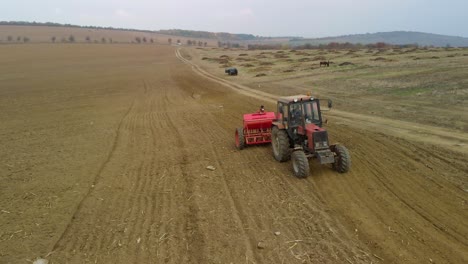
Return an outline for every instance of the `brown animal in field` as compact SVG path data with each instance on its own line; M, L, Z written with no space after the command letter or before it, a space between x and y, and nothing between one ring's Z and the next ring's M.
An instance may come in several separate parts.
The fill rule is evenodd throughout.
M320 67L322 67L322 65L327 66L325 67L329 67L330 61L320 61Z

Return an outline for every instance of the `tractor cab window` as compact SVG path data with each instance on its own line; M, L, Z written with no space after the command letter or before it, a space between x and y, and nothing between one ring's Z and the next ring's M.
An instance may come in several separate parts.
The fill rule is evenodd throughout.
M278 119L280 119L284 122L286 122L288 119L288 106L286 104L280 103L278 105L278 110L279 114Z
M320 117L318 107L318 101L312 101L304 103L304 109L305 119L306 123L309 123L320 124Z
M301 103L293 103L291 104L290 105L290 125L293 126L298 126L301 124L302 118L302 114Z

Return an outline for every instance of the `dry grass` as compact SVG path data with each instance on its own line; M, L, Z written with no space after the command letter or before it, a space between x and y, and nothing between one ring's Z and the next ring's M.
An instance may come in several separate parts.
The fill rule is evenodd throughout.
M258 82L256 77L261 77L261 83L269 83L260 87L271 87L264 91L285 95L313 90L316 94L333 98L340 104L340 108L351 111L367 113L427 124L443 126L468 132L468 116L462 113L468 112L468 59L466 49L449 49L439 48L425 49L405 48L403 49L386 49L378 50L370 49L334 51L318 50L276 51L247 51L248 57L254 59L250 63L237 65L241 73L237 81L247 85L254 85ZM217 49L197 54L200 58L206 56L216 56L221 50ZM317 61L331 61L330 67L319 67ZM437 119L433 118L434 108L438 108ZM289 89L272 89L272 87L296 87ZM288 59L280 57L288 53ZM210 64L202 63L206 67L211 68Z

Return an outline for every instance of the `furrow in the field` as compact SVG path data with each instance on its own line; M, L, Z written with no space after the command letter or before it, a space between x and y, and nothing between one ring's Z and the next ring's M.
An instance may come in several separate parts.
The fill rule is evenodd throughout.
M243 194L236 197L243 204L255 206L244 206L245 213L249 216L247 223L254 230L260 231L261 235L271 239L275 228L280 230L286 236L292 238L289 240L301 240L297 248L307 253L308 247L299 245L322 244L328 249L322 253L328 255L338 255L349 256L351 249L339 236L343 236L343 231L324 211L323 204L315 197L312 179L302 180L292 178L288 163L270 163L273 158L265 154L265 149L252 147L242 151L246 169L237 175L236 181L228 180L228 184L234 189L234 194L242 191L237 188L239 180L249 182L250 188L245 188ZM260 188L266 190L260 200L256 194ZM326 236L326 239L311 239L313 242L303 238ZM277 253L273 250L267 258L274 259ZM273 170L278 166L287 166L287 169ZM279 223L273 223L272 219L280 219ZM282 193L287 193L287 196L279 197ZM261 166L261 164L272 164L268 166ZM282 187L278 191L278 186Z
M144 212L152 209L150 208L155 208L154 203L161 203L160 199L150 198L151 203L147 203L148 197L166 197L168 192L163 189L164 187L157 189L155 185L151 184L148 179L153 177L157 177L157 175L151 175L150 168L152 164L157 163L157 170L162 170L158 165L168 166L164 162L164 156L160 157L153 157L153 159L149 159L144 156L149 154L143 152L141 158L146 161L142 166L142 170L137 172L133 178L136 178L131 190L131 194L127 198L130 202L123 206L124 212L128 213L121 218L128 220L125 222L132 223L131 225L127 226L128 234L122 238L135 250L144 246L141 236L144 234L138 233L143 231L148 232L148 230L140 227L146 219L149 219L147 225L151 226L157 219L163 217L160 215L164 214L164 208L169 208L174 205L171 203L162 203L161 210L153 210L159 214L149 216L139 215ZM148 144L154 149L155 144ZM153 235L160 237L157 233ZM153 118L150 123L154 123ZM156 192L156 196L151 195ZM160 187L165 185L156 185ZM168 204L165 207L164 204Z
M299 216L308 219L321 219L323 223L317 224L319 233L331 233L336 245L340 245L346 239L340 239L343 234L343 227L335 228L336 222L331 221L325 212L324 214L319 202L314 194L316 187L311 179L307 180L300 180L296 179L291 176L290 164L286 163L278 163L274 161L268 146L262 147L251 147L237 153L223 153L222 148L227 148L232 147L232 144L227 143L222 139L218 142L212 139L213 144L217 144L225 147L217 148L219 151L218 157L224 159L228 159L232 162L226 163L226 168L238 171L240 174L235 176L236 181L230 181L229 184L235 187L241 182L246 182L249 187L243 190L244 194L238 198L242 200L245 197L256 197L255 192L247 195L248 190L256 190L260 189L271 190L274 192L265 194L265 199L272 202L266 203L262 200L257 202L250 200L243 202L249 205L257 203L270 205L275 203L275 196L282 193L295 194L293 202L300 201L301 206ZM259 210L259 207L245 206L246 214L249 215L249 225L258 229L262 230L269 224L265 224L264 218L276 217L279 215L291 215L290 211L283 211L281 206L277 207L273 206L264 210ZM219 132L213 129L208 129L203 132L211 138L215 138L221 134L221 138L233 138L232 134L227 136L225 131ZM300 222L290 228L295 233L303 229L304 223ZM281 185L288 186L280 191L275 191ZM240 154L240 159L246 160L237 160L233 158ZM212 121L213 127L218 125L212 119ZM278 182L271 182L272 179L278 179ZM324 169L333 173L329 167ZM333 252L336 246L331 246ZM348 245L347 252L352 247ZM329 231L334 229L334 234ZM255 185L259 185L258 188L254 188ZM309 234L302 234L302 237ZM285 234L289 231L285 229ZM321 241L325 244L325 239ZM241 175L246 174L244 178ZM288 229L290 227L282 227Z
M90 200L94 200L95 186L92 187L88 193L83 199L79 205L75 214L71 220L69 225L60 238L53 247L54 251L59 249L63 249L68 252L77 247L86 243L86 241L90 240L91 238L87 236L75 236L72 231L79 222L81 218L81 212L85 210L84 208ZM126 124L131 118L132 112L136 101L134 101L122 119L118 126L116 133L115 141L109 154L107 158L99 170L96 176L94 182L94 186L103 181L104 170L110 163L117 149L120 147L125 136L125 131Z
M122 241L121 243L125 243L127 249L136 251L141 242L142 233L144 229L142 228L143 222L146 217L146 211L149 206L146 202L152 191L150 181L152 176L149 171L151 156L150 151L145 151L141 148L142 153L139 155L141 162L129 181L130 189L128 193L124 195L121 199L126 202L123 206L121 204L120 208L124 214L120 218L125 220L125 228L121 237ZM153 146L148 141L148 147Z
M123 218L117 212L125 212L128 207L132 208L133 204L121 205L125 201L131 201L132 196L135 186L145 185L138 182L142 164L136 168L131 163L123 166L121 171L112 170L103 172L103 178L94 188L92 195L89 199L88 204L96 208L93 213L83 212L84 218L81 220L79 225L94 226L95 228L93 232L83 233L79 227L75 227L76 231L71 233L69 241L72 244L67 246L68 251L75 251L79 252L84 250L90 254L103 248L107 248L118 245L121 241L117 241L113 235L109 237L109 233L115 233L113 224L119 224L118 220ZM144 117L138 116L137 114L131 113L125 122L130 125L124 126L130 129L134 129L138 126L145 128ZM122 177L122 183L131 183L136 181L136 184L130 185L117 186L123 191L112 193L110 189L113 185L117 177ZM130 153L135 153L134 146L135 142L132 133L121 133L129 135L128 142L125 146L121 144ZM147 151L144 147L139 149L144 155ZM110 208L114 208L118 207L121 209L108 212ZM125 142L127 138L121 139L121 143ZM113 220L110 225L105 224ZM101 198L100 195L104 195L105 199ZM132 157L126 162L131 162ZM127 191L130 186L130 193ZM118 149L119 153L122 151Z
M179 165L181 181L180 184L184 186L183 193L180 197L184 199L183 204L185 204L184 212L185 216L185 221L184 225L186 234L185 235L187 251L187 261L192 262L199 263L203 262L201 258L205 255L203 253L205 242L204 236L199 228L199 218L198 214L199 208L190 197L193 195L194 182L193 175L191 175L188 168L189 158L188 146L185 144L190 144L185 137L181 134L184 127L179 125L180 120L179 117L180 113L172 115L172 114L169 115L168 123L175 141L172 145L178 150ZM181 103L180 100L171 100L171 97L166 94L166 101L169 108L177 107ZM181 94L176 94L176 98L182 99ZM174 93L175 90L170 90Z
M106 198L97 197L97 199L105 199L101 202L103 202L113 196L118 196L118 203L116 206L120 209L110 213L114 215L120 211L127 212L127 208L134 208L134 198L135 188L142 184L140 183L141 175L141 171L144 164L140 162L130 167L124 166L124 171L130 172L124 175L131 176L126 179L126 186L121 186L123 191L119 193L112 193L105 196ZM86 252L91 252L102 249L100 248L108 245L104 245L102 240L107 238L101 236L108 232L105 229L110 227L108 226L100 227L101 232L92 232L92 235L96 235L100 236L87 241L85 248L87 248ZM97 215L98 217L98 224L104 224L102 220L107 217L101 213ZM129 137L131 138L130 145L126 148L131 151L131 146L135 145L135 141L133 137ZM141 124L142 120L141 116L133 119L137 123ZM93 220L97 219L88 219L91 225L95 224ZM109 173L109 179L112 177L116 177L116 175L111 175L115 173ZM102 193L97 193L98 196L103 194L107 191L102 189ZM105 183L110 185L112 181L110 181ZM129 231L133 230L130 226ZM125 244L125 235L123 241ZM106 189L106 186L102 187ZM125 215L122 217L125 219ZM120 217L115 217L118 219Z
M157 137L158 131L155 129L152 108L154 101L153 99L150 106L150 111L148 114L148 126L151 132L150 136L152 144L151 145L151 155L147 156L149 163L145 171L145 175L149 178L147 183L147 193L144 198L145 202L144 210L141 217L143 221L142 226L142 231L139 237L136 240L137 248L145 252L144 256L151 255L151 247L150 238L152 238L152 228L160 217L154 215L156 206L160 203L157 195L160 190L158 184L159 179L158 174L161 170L165 170L165 168L161 168L157 165L162 164L158 159L157 154L160 142L157 142ZM140 260L144 261L143 253L138 254Z
M256 197L255 192L259 189L254 189L244 182L252 182L252 180L247 180L251 176L246 174L244 178L233 170L229 168L225 169L225 165L233 162L230 157L226 155L226 137L227 139L226 131L219 126L213 117L209 115L204 115L204 121L212 125L208 127L203 126L198 133L204 138L207 143L207 148L210 152L210 156L216 160L213 160L215 166L218 167L217 171L220 175L221 185L225 193L232 210L233 216L240 228L246 248L246 256L256 261L260 260L259 255L256 254L256 245L258 241L249 230L251 227L249 224L251 216L257 214L259 213L254 211L252 215L248 213L249 210L248 201L242 201L245 199L240 199L240 196L247 197ZM235 188L236 185L245 186L244 192ZM232 180L237 184L233 186ZM247 193L247 191L252 191L255 193ZM229 160L229 162L225 162L225 160ZM252 208L257 208L256 206Z
M387 168L394 176L399 171L403 163L401 161L406 160L406 166L411 168L412 173L405 172L401 173L402 177L392 177L391 179L382 177L378 178L381 182L395 197L409 208L414 211L426 220L430 222L438 229L443 232L449 232L446 234L451 235L450 222L453 222L449 219L444 221L446 226L441 230L439 221L437 218L441 217L445 218L449 215L451 210L454 210L453 205L444 204L440 204L439 200L440 196L439 190L441 185L445 186L448 184L441 182L445 180L436 178L432 181L427 181L428 178L435 178L430 174L433 174L432 169L428 168L421 151L407 152L404 148L401 152L395 153L392 157L385 159L394 164L399 161L401 162L395 166ZM422 196L418 197L408 196L409 185L414 192L415 188ZM433 200L434 202L429 204L421 203L423 197L424 201ZM446 188L446 192L456 192L459 190ZM402 148L395 143L392 147L397 149ZM428 215L427 212L437 212L437 214ZM457 221L456 218L454 220L457 225L461 218ZM452 219L459 216L452 215ZM420 160L420 162L415 162L412 160ZM463 236L455 239L463 239ZM411 144L406 145L411 148ZM442 184L437 184L438 180ZM384 166L382 162L381 166ZM446 195L444 192L442 195Z
M441 204L436 194L438 187L425 179L432 173L424 164L419 164L414 161L419 153L410 151L411 144L406 143L404 147L394 140L382 140L380 135L372 137L364 136L357 132L349 133L353 130L348 130L347 135L359 139L359 145L354 144L350 137L351 152L354 157L353 168L349 176L355 178L345 184L351 187L348 191L340 189L349 201L349 207L358 209L349 213L366 214L367 218L359 229L360 223L356 223L358 229L363 231L367 229L380 230L380 233L390 237L386 246L392 245L398 250L402 251L404 256L409 256L421 253L413 251L415 246L432 247L432 243L425 246L424 240L440 240L437 234L438 228L430 227L439 223L433 221L445 213L455 219L461 215L448 212L454 210L453 205ZM409 232L411 238L403 247L401 237L406 237ZM440 245L431 249L437 251L441 247L447 247L444 245ZM420 214L425 214L430 211L435 212L428 217ZM451 245L452 250L460 250L459 246ZM376 236L370 239L377 240ZM421 229L422 225L427 227ZM328 200L332 197L328 195Z
M346 240L339 237L343 235L344 228L339 226L337 229L334 225L329 223L326 213L322 213L321 208L316 208L315 201L312 204L315 210L310 210L307 205L303 205L304 208L300 208L298 219L305 216L309 219L318 219L322 222L317 223L318 229L317 233L322 234L327 233L331 233L331 239L333 241L331 245L327 242L330 238L320 240L321 242L328 250L324 255L337 255L348 256L352 255L351 249L355 247L355 245L347 245L345 251L340 251L340 243ZM246 171L248 175L244 178L240 177L240 175L236 175L236 181L230 181L229 183L234 189L233 193L236 193L236 187L239 193L243 193L233 199L239 199L239 203L242 205L246 204L248 205L257 203L260 204L264 204L264 201L252 202L252 200L248 201L243 201L243 197L255 197L259 195L254 192L250 194L247 192L252 189L265 189L265 186L260 185L258 188L252 187L257 185L251 181L253 177L257 180L264 180L256 175L269 175L277 173L269 170L272 166L258 166L255 161L255 156L246 158L249 161L242 161L243 163L250 164L256 164ZM273 209L259 210L258 206L244 206L245 213L249 216L246 221L247 228L262 229L268 225L264 223L264 219L272 216L269 215L270 211L273 216L282 214L282 209L272 206ZM311 235L310 232L300 233L303 229L304 224L301 221L297 220L297 224L292 225L292 236L298 236L303 237L309 235ZM231 138L232 136L226 136L224 130L222 133L210 134L215 129L211 129L203 132L203 133L208 135L213 144L225 145L225 139L215 142L217 141L212 139L223 134L225 138ZM289 187L285 192L292 193L297 193L296 200L302 198L306 201L309 201L311 197L305 196L303 190L296 190L295 192ZM219 153L216 155L221 158L228 158L231 162L233 157L222 154L222 150L218 147ZM247 187L242 190L240 187L238 188L240 182L248 182ZM210 128L216 127L217 123L212 120ZM252 242L259 237L256 237L255 232L251 232L253 237ZM291 214L291 212L285 211L285 215ZM325 216L317 217L317 214L322 214ZM290 174L289 169L284 174ZM286 227L286 233L288 233L288 227ZM270 257L274 260L274 255ZM251 212L250 208L254 208ZM287 226L291 226L289 222ZM333 229L329 227L333 225ZM332 229L335 233L331 232Z

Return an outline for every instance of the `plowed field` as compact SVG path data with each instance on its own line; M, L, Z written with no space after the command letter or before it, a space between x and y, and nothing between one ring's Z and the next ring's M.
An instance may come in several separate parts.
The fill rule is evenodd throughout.
M0 47L0 143L0 263L27 263L41 256L55 263L461 263L468 262L468 193L467 134L404 122L335 111L328 112L330 141L343 143L350 149L353 164L349 173L339 175L329 167L311 162L311 176L305 179L293 178L290 163L279 163L274 160L270 146L258 146L239 151L234 147L234 129L242 124L242 113L255 111L261 103L274 110L274 95L259 92L214 76L188 61L175 48L167 46L105 45L20 45ZM207 170L206 166L215 166L215 171Z

